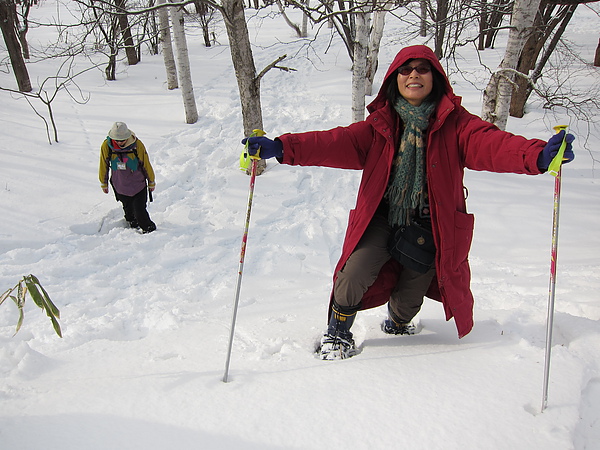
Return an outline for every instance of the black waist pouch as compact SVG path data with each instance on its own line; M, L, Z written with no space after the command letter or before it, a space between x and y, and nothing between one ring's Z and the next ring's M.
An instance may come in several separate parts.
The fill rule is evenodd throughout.
M429 229L413 221L410 225L397 227L393 229L388 242L388 249L392 257L405 267L420 273L425 273L434 265L436 251L432 231Z

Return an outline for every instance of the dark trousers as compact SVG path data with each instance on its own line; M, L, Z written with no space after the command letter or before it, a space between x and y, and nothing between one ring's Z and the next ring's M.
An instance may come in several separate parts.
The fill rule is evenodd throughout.
M133 196L128 196L115 192L116 199L122 203L125 219L128 222L133 226L138 225L143 231L148 232L154 231L156 229L156 225L151 220L146 208L147 206L147 189L146 187Z
M377 213L371 221L356 248L338 275L334 287L334 300L342 309L356 310L364 294L374 282L384 264L391 258L387 245L392 230L385 215ZM419 311L422 305L424 297L435 274L435 266L426 273L422 274L404 267L389 300L389 308L392 318L397 322L409 322Z

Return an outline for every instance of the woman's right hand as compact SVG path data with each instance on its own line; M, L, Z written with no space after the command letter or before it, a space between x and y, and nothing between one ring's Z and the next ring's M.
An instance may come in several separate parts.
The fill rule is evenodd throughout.
M262 159L266 159L274 157L279 158L283 157L283 143L277 139L273 140L262 136L256 136L254 137L248 137L241 140L242 144L247 145L248 153L252 156L257 156Z

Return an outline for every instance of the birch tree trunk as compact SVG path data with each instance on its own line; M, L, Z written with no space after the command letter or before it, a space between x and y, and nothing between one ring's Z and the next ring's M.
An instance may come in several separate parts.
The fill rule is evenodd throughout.
M263 129L263 124L260 97L260 85L258 81L244 11L243 0L223 0L225 22L230 45L230 49L239 91L242 110L244 134L248 136L254 129Z
M520 76L516 81L517 85L512 95L509 113L511 117L523 117L525 113L525 105L550 56L554 52L578 5L574 4L561 8L556 16L552 17L548 12L555 10L552 5L542 3L540 8L545 10L536 19L536 30L531 34L524 47L517 68L519 72L530 75L526 78ZM547 41L552 34L551 42Z
M172 43L170 29L169 14L167 8L159 8L158 11L160 39L162 44L163 57L167 79L167 89L172 90L178 88L177 72ZM156 4L165 4L167 0L158 0Z
M505 55L499 67L492 75L483 95L482 119L497 125L501 129L505 129L508 118L511 98L514 82L514 78L517 73L516 69L522 49L531 31L541 0L515 0Z
M308 35L308 15L305 13L303 13L302 18L302 29L301 27L303 37L307 37ZM304 0L303 2L306 8L309 8L310 4L310 0Z
M421 10L420 23L420 30L419 34L422 38L427 36L427 18L428 16L427 11L427 7L428 3L427 0L419 0Z
M244 133L248 137L254 129L263 129L263 122L260 95L260 81L257 76L244 10L243 0L222 0L222 11L229 41L229 45L240 96ZM264 160L260 160L257 173L262 173L267 164Z
M388 10L382 9L373 12L373 22L369 42L367 57L366 74L365 95L372 95L373 82L378 66L378 56L385 23L385 17Z
M352 80L352 121L356 122L364 120L365 114L365 99L367 54L369 42L370 13L362 11L355 13L355 34L353 63Z
M182 12L179 7L170 7L170 11L173 27L173 32L177 53L177 62L179 67L178 71L179 75L179 83L181 87L185 114L186 118L186 123L191 124L196 123L198 119L198 115L193 88L188 51L184 28L184 21Z

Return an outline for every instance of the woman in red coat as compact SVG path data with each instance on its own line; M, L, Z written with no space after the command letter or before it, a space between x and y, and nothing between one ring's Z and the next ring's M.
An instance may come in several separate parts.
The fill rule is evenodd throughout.
M260 158L277 157L283 164L358 169L363 171L355 209L351 211L341 257L335 269L329 324L318 351L322 360L341 359L353 356L356 351L350 328L358 311L388 303L388 317L382 324L382 331L391 334L414 334L413 318L420 309L425 295L442 302L447 320L454 317L459 338L469 333L473 325L473 298L470 287L469 251L473 234L474 216L467 212L463 182L464 168L535 175L544 172L560 146L565 133L554 135L549 142L513 135L469 113L461 104L461 98L455 95L440 63L430 47L419 45L405 48L400 51L389 68L376 99L368 106L370 114L364 121L326 131L282 135L274 140L263 137L248 137L249 153L254 154L260 149ZM574 136L567 135L568 146L565 156L569 162L574 157L571 146Z

